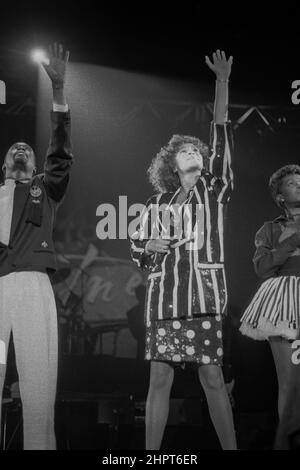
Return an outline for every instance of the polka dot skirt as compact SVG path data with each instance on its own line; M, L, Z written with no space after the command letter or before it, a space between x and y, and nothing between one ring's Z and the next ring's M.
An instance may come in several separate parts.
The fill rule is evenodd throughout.
M177 363L188 362L195 362L204 365L212 364L222 366L223 351L222 330L222 325L221 316L206 316L197 319L181 320L169 320L155 321L148 324L146 330L146 341L145 360L152 360Z

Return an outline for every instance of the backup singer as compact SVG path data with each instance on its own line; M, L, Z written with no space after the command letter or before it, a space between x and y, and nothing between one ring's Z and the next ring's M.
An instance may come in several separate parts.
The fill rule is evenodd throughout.
M299 332L300 314L300 166L294 165L287 165L276 172L270 178L269 187L274 201L283 211L283 215L272 221L266 222L258 231L255 237L256 252L253 260L256 274L264 280L242 317L240 332L256 340L268 340L272 351L277 373L279 388L278 412L281 419L290 390L293 351L292 344Z
M227 119L228 103L228 82L231 71L232 57L227 60L225 53L218 50L213 56L213 62L206 56L206 63L216 75L216 93L214 111L214 121L211 126L211 143L210 148L196 137L175 134L153 160L149 170L150 180L158 193L148 200L138 231L131 238L131 251L133 260L142 268L149 268L145 309L146 333L146 359L151 361L150 383L146 406L146 449L156 449L160 448L169 410L169 398L174 375L174 366L192 362L197 366L199 378L206 395L211 417L223 449L236 449L236 442L231 407L225 386L221 367L223 354L222 331L222 316L226 313L227 293L224 266L223 225L224 221L224 209L231 195L233 180L231 165L232 135Z
M46 450L55 449L54 418L54 408L56 393L57 369L57 316L54 296L48 275L55 270L55 256L52 235L56 211L66 192L72 160L70 137L70 116L66 102L64 87L65 76L69 53L64 51L62 46L55 45L49 48L49 64L44 67L51 81L53 90L53 109L51 113L52 135L45 163L43 174L35 175L36 158L31 146L20 142L13 145L8 151L3 165L4 183L0 189L0 339L7 345L12 331L23 411L24 450ZM5 375L5 366L0 365L0 391L2 396Z

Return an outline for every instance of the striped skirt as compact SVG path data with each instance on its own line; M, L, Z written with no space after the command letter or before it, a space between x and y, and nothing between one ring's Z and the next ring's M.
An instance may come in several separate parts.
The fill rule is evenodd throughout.
M241 319L241 325L240 329L241 333L254 339L259 340L266 340L270 336L279 336L289 340L297 339L300 321L300 277L292 276L281 276L274 278L270 278L263 283L252 300Z

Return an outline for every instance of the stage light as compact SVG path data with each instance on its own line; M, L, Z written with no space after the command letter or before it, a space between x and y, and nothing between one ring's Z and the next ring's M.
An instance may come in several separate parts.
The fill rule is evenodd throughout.
M31 57L34 62L42 64L43 63L47 65L49 64L49 60L46 53L42 50L41 49L37 49L33 51L32 50Z

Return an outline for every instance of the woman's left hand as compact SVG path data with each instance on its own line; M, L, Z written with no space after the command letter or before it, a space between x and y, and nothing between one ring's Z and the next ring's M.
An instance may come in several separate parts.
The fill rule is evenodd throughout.
M222 80L228 80L231 73L231 67L233 62L233 58L231 55L227 61L226 56L226 55L224 51L217 50L217 51L213 53L213 61L211 61L207 55L205 58L206 63L211 70L216 74L217 79Z

